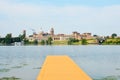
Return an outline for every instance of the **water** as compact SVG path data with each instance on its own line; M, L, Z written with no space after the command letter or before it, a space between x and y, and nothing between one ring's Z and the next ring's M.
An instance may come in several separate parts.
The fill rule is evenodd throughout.
M40 68L42 65L47 55L67 55L73 59L75 63L81 67L85 72L93 78L96 79L98 79L109 76L113 76L117 77L117 80L120 80L120 46L97 46L93 45L95 46L17 46L19 47L13 46L1 46L0 49L0 78L5 77L10 77L14 76L18 78L21 78L21 80L36 80L37 75L39 74Z

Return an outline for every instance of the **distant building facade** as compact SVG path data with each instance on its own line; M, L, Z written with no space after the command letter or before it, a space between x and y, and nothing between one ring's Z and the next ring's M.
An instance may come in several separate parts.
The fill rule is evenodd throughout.
M53 39L54 41L58 41L69 40L71 38L75 38L71 35L59 34L55 35L54 34Z
M69 35L63 34L55 34L54 32L54 28L51 28L50 31L50 33L45 33L44 31L40 31L40 33L36 34L36 33L32 35L31 35L27 38L29 41L33 41L36 40L40 42L42 40L46 40L50 37L52 37L53 41L58 41L69 40L70 38L74 38L79 40L84 39L92 39L93 38L91 34L92 33L85 33L81 34L77 32L76 31Z
M54 29L52 27L50 31L51 36L54 36Z

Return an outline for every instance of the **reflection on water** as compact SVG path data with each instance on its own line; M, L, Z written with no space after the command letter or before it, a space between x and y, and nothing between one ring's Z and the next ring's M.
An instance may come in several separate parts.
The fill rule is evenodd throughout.
M120 76L108 76L103 78L97 79L92 79L95 80L120 80Z
M4 78L0 78L0 80L20 80L20 78L12 77L2 77Z
M6 46L2 47L1 45L0 50L0 80L2 80L3 77L10 78L14 76L19 79L22 80L35 80L41 68L45 58L48 55L67 55L73 59L86 73L96 80L120 80L120 50L120 46L24 46L14 47ZM3 80L5 80L4 78Z
M10 71L10 69L2 68L4 69L0 69L0 72L6 72Z

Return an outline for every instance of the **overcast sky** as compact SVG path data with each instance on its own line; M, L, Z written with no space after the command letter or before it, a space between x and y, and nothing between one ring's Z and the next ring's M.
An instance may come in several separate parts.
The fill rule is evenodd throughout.
M54 27L56 35L57 34L60 33L70 34L74 31L77 31L81 33L87 32L91 32L92 34L105 35L110 35L113 33L118 33L116 34L120 35L120 0L0 0L0 36L4 36L8 33L12 33L14 37L15 36L18 36L21 32L22 34L22 30L26 30L27 32L27 34L32 34L33 31L31 30L34 29L38 34L41 30L41 27L44 32L49 32L50 28Z

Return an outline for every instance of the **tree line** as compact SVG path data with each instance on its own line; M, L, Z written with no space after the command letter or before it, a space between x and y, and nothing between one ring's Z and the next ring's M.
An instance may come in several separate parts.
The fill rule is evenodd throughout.
M68 45L74 45L72 44L77 43L81 41L82 46L83 45L87 45L88 44L87 40L82 38L83 39L79 40L74 38L69 38L68 43Z
M24 40L25 38L25 34L21 35L18 36L20 37L12 37L12 35L11 34L7 34L4 38L0 38L0 43L4 45L10 45L15 42L20 42Z

